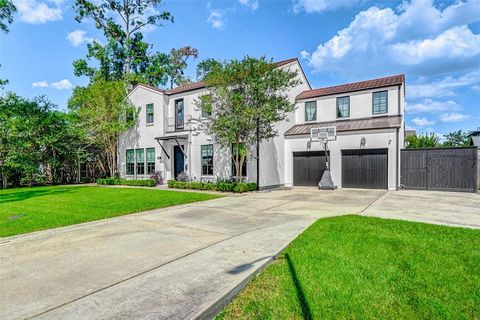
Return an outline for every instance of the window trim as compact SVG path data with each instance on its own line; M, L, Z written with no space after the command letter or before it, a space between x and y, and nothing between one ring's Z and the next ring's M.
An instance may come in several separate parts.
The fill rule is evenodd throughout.
M146 170L146 174L154 174L156 170L155 148L153 147L149 148L146 148L145 150L145 154ZM153 150L153 171L151 173L150 170L149 171L151 162L149 162L148 159L148 154L149 150Z
M317 101L315 100L311 100L313 101L305 101L304 105L305 121L306 122L316 122L317 120ZM308 103L313 103L315 106L315 110L313 120L308 120L307 117L307 104L310 104Z
M201 169L201 175L204 176L213 176L214 174L214 161L213 163L214 157L214 145L212 144L207 144L205 145L201 145L200 151ZM211 153L212 151L211 159L212 157L211 168L211 173L208 173L208 167L210 167L210 165L207 165L207 173L204 173L203 168L204 170L204 165L203 160L204 162L203 149L206 147L211 147ZM211 156L206 156L209 157Z
M372 92L372 115L376 116L377 115L383 115L388 114L388 90L379 90L381 91L376 91ZM386 107L385 112L377 113L375 113L374 101L375 99L374 97L376 93L382 93L385 92L386 94Z
M343 96L341 97L337 97L337 99L335 101L336 107L337 119L349 119L350 117L350 96ZM339 114L338 109L338 99L345 99L343 98L348 98L348 116L344 117L339 117L338 114Z
M148 103L150 104L146 104L146 109L145 107L146 113L146 123L147 125L151 125L154 124L154 104L152 103ZM149 107L151 107L151 120L149 123Z

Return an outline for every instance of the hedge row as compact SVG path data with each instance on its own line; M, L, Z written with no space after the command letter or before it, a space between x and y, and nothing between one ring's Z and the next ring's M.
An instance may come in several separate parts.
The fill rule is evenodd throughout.
M102 179L97 179L96 183L100 185L118 185L139 186L152 187L156 186L156 181L153 179L135 179L137 180L129 179L128 179L106 178Z
M247 183L219 182L215 183L209 182L185 182L174 180L168 180L168 187L171 188L183 189L206 190L213 191L232 192L241 193L256 190L256 183Z

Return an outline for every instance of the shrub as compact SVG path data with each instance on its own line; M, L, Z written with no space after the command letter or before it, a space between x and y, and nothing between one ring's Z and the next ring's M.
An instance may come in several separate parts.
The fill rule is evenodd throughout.
M173 180L168 180L167 183L169 188L185 189L200 190L215 191L228 192L232 192L241 193L256 190L256 183L236 183L232 182L222 181L216 183L210 182L189 182Z
M97 179L96 183L100 185L119 185L138 186L153 187L156 185L156 181L153 179L145 179L129 180L125 179L109 178L106 178L102 179Z
M152 175L151 174L150 179L153 179L156 183L156 185L160 185L163 184L163 177L161 176L161 172L157 171Z

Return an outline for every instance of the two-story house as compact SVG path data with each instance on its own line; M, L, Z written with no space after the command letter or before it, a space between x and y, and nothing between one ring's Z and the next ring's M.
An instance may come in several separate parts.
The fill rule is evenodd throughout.
M399 149L403 144L404 75L312 90L297 58L274 63L279 68L287 68L297 72L300 83L285 94L298 106L284 121L276 124L278 136L271 140L262 142L260 146L260 187L265 188L286 185L317 185L325 166L323 148L319 142L310 142L310 128L336 126L336 140L328 142L332 176L336 187L349 187L398 188ZM143 85L137 86L127 95L131 102L138 107L138 119L135 127L122 134L119 140L118 157L121 176L128 178L146 178L159 171L164 179L172 179L185 172L196 180L207 180L226 179L235 174L231 156L234 148L222 148L203 132L195 129L195 120L211 116L200 111L196 103L201 95L209 93L203 82L197 82L169 90L163 90ZM250 150L242 170L245 181L256 181L256 150Z

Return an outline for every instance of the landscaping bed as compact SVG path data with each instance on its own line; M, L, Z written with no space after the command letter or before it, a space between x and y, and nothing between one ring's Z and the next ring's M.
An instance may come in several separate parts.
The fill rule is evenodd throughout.
M174 180L168 180L168 187L171 188L183 189L202 190L240 193L252 191L256 190L257 186L256 183L232 182L186 182Z
M345 216L319 220L289 245L280 256L247 286L217 318L221 319L480 319L480 230L475 230L393 220L355 216Z
M118 185L135 186L154 187L158 184L157 183L154 179L126 179L108 178L104 178L102 179L98 179L97 178L96 183L100 185Z
M222 196L212 194L181 192L165 190L138 188L110 188L91 186L56 186L54 187L44 187L24 188L0 190L0 237L10 236L23 233L80 223L165 207L217 198Z

